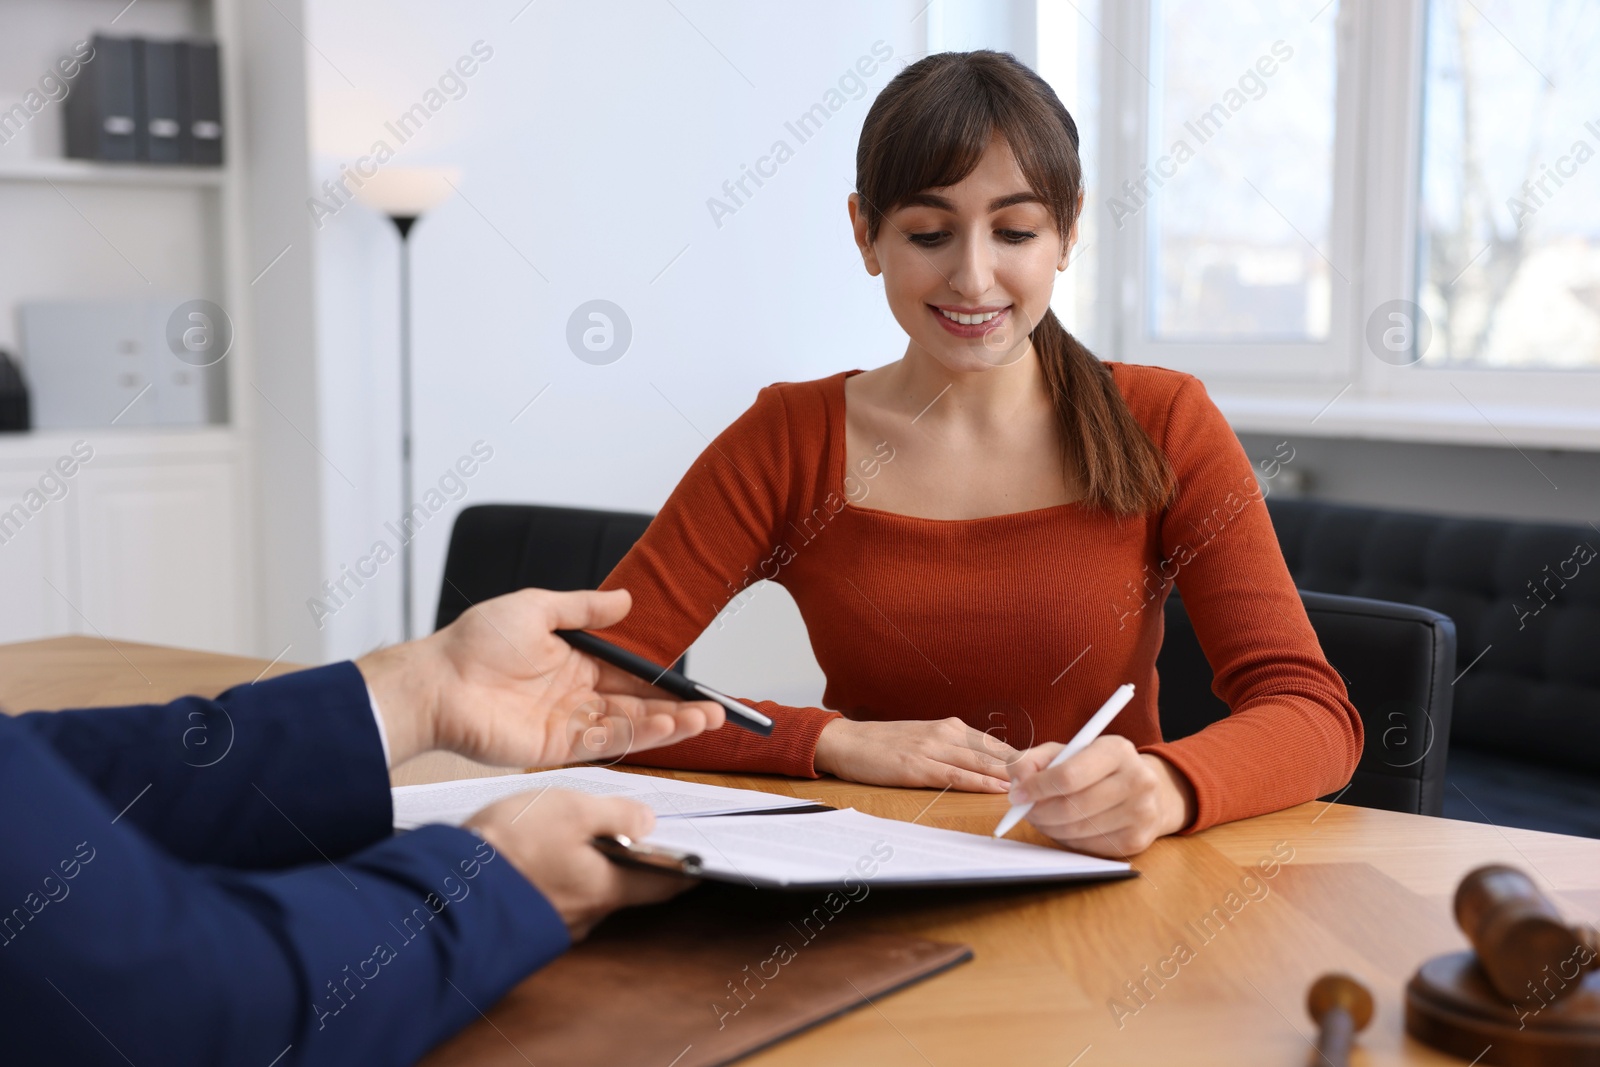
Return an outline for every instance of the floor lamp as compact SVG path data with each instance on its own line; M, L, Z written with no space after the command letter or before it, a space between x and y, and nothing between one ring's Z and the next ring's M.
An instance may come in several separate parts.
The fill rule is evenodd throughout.
M414 532L407 526L414 504L412 468L412 384L411 261L409 235L417 219L452 195L460 172L449 168L408 168L386 167L363 182L356 195L364 202L388 216L400 236L399 353L401 504L400 526L401 594L401 640L410 640L413 636L414 583L412 541Z

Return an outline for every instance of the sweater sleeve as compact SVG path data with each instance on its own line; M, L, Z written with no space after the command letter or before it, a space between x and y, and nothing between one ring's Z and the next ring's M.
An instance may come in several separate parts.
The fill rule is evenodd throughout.
M624 621L599 633L606 639L659 663L672 663L696 640L724 606L748 585L779 571L774 561L791 509L793 470L789 415L781 390L772 385L762 389L753 405L712 441L677 485L647 530L602 584L601 589L627 588L633 598L633 609ZM764 738L732 725L669 747L629 755L627 762L688 769L768 772L800 777L817 777L813 761L818 735L839 713L815 707L792 707L765 700L749 700L776 722L771 736Z
M1163 577L1174 577L1214 676L1213 692L1229 706L1231 715L1186 738L1144 747L1175 765L1193 784L1197 802L1196 819L1187 832L1292 806L1338 790L1353 775L1363 746L1363 725L1340 677L1325 658L1285 562L1251 464L1235 434L1198 379L1190 377L1175 392L1163 444L1178 476L1176 497L1160 518Z

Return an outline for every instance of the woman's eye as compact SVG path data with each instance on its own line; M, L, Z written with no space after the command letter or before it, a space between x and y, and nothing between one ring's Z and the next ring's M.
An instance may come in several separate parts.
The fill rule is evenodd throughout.
M907 238L912 244L924 247L930 247L935 246L942 242L947 235L945 231L908 233ZM1038 237L1035 231L1012 230L1008 229L995 231L1008 243L1020 244Z

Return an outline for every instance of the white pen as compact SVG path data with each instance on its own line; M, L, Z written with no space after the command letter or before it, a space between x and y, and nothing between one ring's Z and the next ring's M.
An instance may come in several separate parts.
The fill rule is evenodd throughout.
M1134 684L1128 683L1119 687L1077 733L1047 765L1046 769L1056 767L1094 742L1116 716L1131 700L1134 694ZM994 831L993 836L1001 838L1030 812L1034 805L1032 801L1012 806Z

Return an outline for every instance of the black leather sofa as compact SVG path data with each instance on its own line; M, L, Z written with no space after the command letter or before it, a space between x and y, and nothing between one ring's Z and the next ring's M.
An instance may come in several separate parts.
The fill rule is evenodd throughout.
M1290 571L1301 589L1417 605L1448 615L1456 625L1457 649L1443 812L1453 818L1600 837L1600 529L1587 525L1458 518L1269 496L1267 503Z

